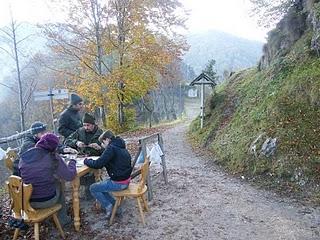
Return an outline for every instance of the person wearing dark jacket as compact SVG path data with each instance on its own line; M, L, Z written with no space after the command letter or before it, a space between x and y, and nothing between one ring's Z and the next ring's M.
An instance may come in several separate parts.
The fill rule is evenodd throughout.
M26 135L26 136L20 148L20 150L18 154L18 158L14 161L13 166L13 175L20 176L20 172L18 167L21 155L26 152L30 149L33 148L40 139L46 132L46 127L47 125L39 121L36 121L31 125L29 131L31 132ZM77 153L77 151L71 148L69 148L61 144L59 144L58 148L58 152L61 153Z
M123 190L127 188L130 182L131 178L130 176L132 171L131 162L131 158L130 154L126 148L124 140L122 138L114 136L114 134L109 130L100 135L99 140L105 148L103 153L97 160L87 159L84 160L84 164L91 168L98 169L105 167L109 175L110 179L96 183L92 184L90 187L90 191L93 196L99 201L102 206L106 210L107 218L110 218L113 206L115 204L115 200L109 192L115 191L119 191Z
M30 203L33 208L48 208L59 202L62 206L58 213L58 217L62 225L64 225L70 222L71 218L67 216L67 212L64 195L59 179L70 181L74 179L76 175L76 160L69 160L68 166L56 151L59 144L59 140L57 136L51 133L48 133L43 135L34 148L32 148L21 155L21 159L19 163L19 168L23 182L27 184L32 184L32 194L30 199Z
M103 132L95 123L95 117L85 112L83 119L83 126L70 135L65 141L65 143L67 146L77 150L81 154L89 156L100 156L104 149L99 141L99 137ZM80 183L85 186L85 198L88 200L92 199L92 195L91 195L89 190L89 186L95 182L95 177L93 173L88 173L80 178Z
M65 139L73 133L82 126L82 123L80 113L83 107L83 101L81 97L76 94L72 93L70 97L70 106L61 113L60 118L58 124L58 133L62 135Z
M90 156L100 156L102 153L104 149L101 147L101 143L99 142L99 138L103 131L96 125L94 116L90 115L92 114L85 113L83 119L83 127L80 128L73 133L65 140L65 144L70 147L77 150L80 154L82 154Z
M20 176L20 172L18 167L20 158L21 155L25 152L33 147L34 147L41 137L42 136L46 133L46 127L47 125L39 121L35 121L30 127L30 133L27 134L23 141L22 146L21 144L20 150L18 154L18 158L14 161L13 166L13 175Z

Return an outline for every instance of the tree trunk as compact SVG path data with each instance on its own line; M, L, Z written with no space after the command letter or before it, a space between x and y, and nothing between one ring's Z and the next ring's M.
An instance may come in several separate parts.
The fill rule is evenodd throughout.
M99 6L98 2L92 3L91 1L92 16L93 14L95 29L96 46L97 56L97 60L96 58L97 64L97 69L100 77L101 79L103 74L102 69L102 63L103 51L101 37L101 30L100 25L101 25L100 21L99 10ZM106 113L104 103L101 107L102 108L102 112L101 116L103 125L106 129L107 124L106 117Z
M20 119L20 131L25 131L25 111L23 101L23 97L22 84L20 68L19 61L17 46L16 35L16 29L15 24L12 19L11 25L12 29L12 33L14 48L15 59L17 74L18 85L19 101Z

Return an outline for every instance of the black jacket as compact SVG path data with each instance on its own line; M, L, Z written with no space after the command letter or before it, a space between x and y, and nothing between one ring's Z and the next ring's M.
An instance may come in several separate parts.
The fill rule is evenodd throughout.
M131 157L125 146L125 143L123 139L119 137L115 137L117 138L113 138L106 148L101 156L96 160L86 159L84 163L91 168L98 169L105 167L111 180L118 181L127 180L130 176L132 171L131 162Z
M66 138L82 126L81 115L80 117L79 111L75 110L70 106L70 107L66 109L62 112L60 116L58 130L59 134L60 134Z
M13 166L13 175L20 176L20 172L18 166L20 158L21 155L28 150L34 147L38 141L40 139L38 139L31 134L27 134L23 141L22 146L21 144L20 150L18 156L18 158L14 161Z

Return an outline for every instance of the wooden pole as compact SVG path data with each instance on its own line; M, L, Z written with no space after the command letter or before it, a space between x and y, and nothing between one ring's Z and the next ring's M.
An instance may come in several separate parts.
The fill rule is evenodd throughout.
M149 201L152 200L153 196L152 189L152 184L150 171L148 171L147 179L146 184L147 182L148 192L148 199ZM146 142L145 140L141 140L142 152L144 157L144 161L147 161L147 155L146 146ZM150 167L149 165L148 167Z
M161 149L163 153L162 157L161 155L162 165L163 171L163 175L165 183L166 184L168 184L167 171L165 158L164 151L164 146L162 136L160 132L158 135L158 142Z
M203 128L204 112L204 84L201 84L201 112L200 116L201 122L201 128Z
M49 94L48 94L50 98L49 104L50 106L51 115L52 123L52 129L55 134L56 132L54 121L54 112L53 97L52 89L50 86L49 90Z

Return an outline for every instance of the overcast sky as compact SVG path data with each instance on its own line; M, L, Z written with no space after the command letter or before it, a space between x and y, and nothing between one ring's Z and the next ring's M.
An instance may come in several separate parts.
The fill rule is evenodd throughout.
M190 33L194 33L206 31L212 29L222 30L245 38L264 41L266 30L260 29L257 26L255 20L249 17L249 9L248 0L179 0L184 4L185 8L189 10L190 14L187 23ZM34 23L48 21L50 21L50 19L61 18L57 12L49 8L47 4L46 5L47 0L0 0L0 27L7 24L10 18L10 5L11 7L14 18L20 21L26 21Z

